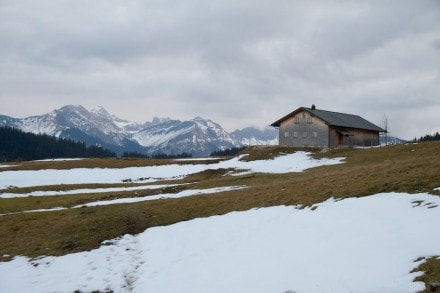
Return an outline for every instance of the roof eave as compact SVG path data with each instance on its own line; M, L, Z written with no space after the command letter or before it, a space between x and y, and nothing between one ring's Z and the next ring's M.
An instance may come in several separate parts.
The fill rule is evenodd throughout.
M350 128L354 129L365 130L379 132L387 132L387 131L379 127L376 128L378 129L368 128L353 127L351 126L343 125L327 124L331 127L339 127Z
M287 119L294 116L296 113L302 110L307 110L307 108L301 107L297 109L281 118L270 125L270 126L275 127L280 127L281 123Z
M319 116L319 112L315 112L312 108L301 107L288 114L271 124L270 126L279 128L282 123L283 122L289 118L294 116L297 112L304 111L310 114L311 116L319 118L321 120L330 127L347 127L360 129L364 130L382 132L386 133L387 131L373 124L376 127L366 128L352 127L345 125L339 125L333 124L329 121L320 115ZM359 116L355 115L358 117L366 121L370 124L372 124L372 123ZM346 114L344 113L336 113L339 114Z

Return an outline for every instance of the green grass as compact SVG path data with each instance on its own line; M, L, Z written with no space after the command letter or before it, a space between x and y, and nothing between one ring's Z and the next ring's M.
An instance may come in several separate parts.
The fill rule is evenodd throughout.
M43 255L63 255L69 253L88 250L99 247L102 241L114 238L128 233L133 235L151 227L167 225L200 217L225 214L232 211L242 211L257 207L300 204L308 206L324 201L331 197L338 198L365 196L382 192L406 192L410 193L427 192L439 195L433 188L440 187L440 143L433 142L410 145L401 145L370 149L358 149L344 148L330 149L323 152L319 149L309 149L315 158L333 157L345 157L345 164L317 167L299 173L279 174L254 174L242 176L223 176L230 170L207 170L170 183L193 183L189 185L182 185L174 190L165 189L152 191L93 194L85 194L62 196L0 199L0 213L63 206L71 206L87 202L106 199L154 194L161 192L176 192L183 189L206 188L224 186L247 185L247 189L219 193L214 196L195 196L177 199L157 200L137 203L83 208L43 213L22 213L0 217L0 262L3 254L3 261L17 255L36 257ZM242 152L250 154L242 159L249 160L272 158L281 153L289 153L305 149L278 147L254 147ZM87 163L87 167L123 167L159 164L152 160L139 160L97 159ZM440 282L438 271L440 264L438 258L428 261L434 269L421 268L426 274L426 280ZM38 190L64 190L74 188L94 188L111 186L91 185L78 186L47 186ZM62 161L62 168L86 167L80 163L85 161ZM34 188L28 188L19 192L30 192ZM24 168L31 169L31 163Z

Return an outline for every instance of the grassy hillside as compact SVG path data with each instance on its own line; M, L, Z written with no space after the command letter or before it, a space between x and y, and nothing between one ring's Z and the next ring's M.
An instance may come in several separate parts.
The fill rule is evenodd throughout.
M390 146L370 149L358 149L344 148L322 151L318 149L309 149L318 158L346 157L344 164L313 168L300 173L276 174L255 174L239 176L222 176L229 170L207 170L179 180L160 183L192 183L187 185L152 191L143 191L141 195L176 192L186 189L226 186L247 185L248 189L225 192L211 196L194 196L177 199L158 200L138 203L91 207L41 213L18 213L33 209L44 209L62 206L67 207L103 199L140 196L138 192L122 192L60 196L49 196L0 199L0 214L17 213L0 217L0 260L5 261L19 254L34 257L45 255L61 255L73 252L88 250L100 246L103 240L111 239L128 233L133 234L141 232L150 227L167 225L196 218L276 205L310 205L321 202L331 197L338 198L365 196L382 192L403 192L412 193L425 192L440 195L434 188L440 187L440 142ZM95 160L33 163L10 167L16 169L68 168L81 167L120 167L163 164L165 161L122 159L99 159ZM254 147L242 151L250 155L243 159L251 160L272 158L280 154L299 150L294 148L266 147ZM428 263L430 270L420 268L428 273L422 280L426 282L439 281L440 260L432 258ZM37 190L65 190L73 187L62 185L41 187ZM103 185L82 185L81 188L97 188ZM26 193L37 189L26 188ZM9 169L0 167L0 172ZM17 189L13 192L20 192L24 190ZM419 241L430 241L424 238Z

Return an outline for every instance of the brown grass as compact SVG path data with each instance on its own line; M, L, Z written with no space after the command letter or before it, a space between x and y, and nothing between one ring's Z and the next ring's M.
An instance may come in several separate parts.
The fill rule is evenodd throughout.
M182 186L178 188L206 188L222 186L247 185L248 189L225 192L210 196L195 196L177 199L158 200L146 202L74 209L45 213L19 214L0 217L0 257L5 254L10 256L21 255L32 257L43 255L61 255L73 252L87 250L98 247L102 241L120 236L128 233L133 234L141 232L150 227L167 225L196 218L223 214L233 211L242 211L257 207L300 204L309 206L323 201L331 197L339 198L364 196L382 192L429 192L436 194L432 189L440 186L440 143L435 142L412 145L403 145L361 150L348 148L332 149L322 152L317 149L313 150L315 157L346 157L344 164L313 168L300 173L278 174L255 174L243 176L223 176L229 170L209 170L194 174L178 181L180 183L198 182L190 186ZM86 202L113 197L133 196L133 193L91 194L57 197L41 197L14 199L0 199L0 210L11 211L59 206L70 206L82 201ZM244 153L250 153L246 160L255 159L271 158L280 153L292 152L299 149L272 147L246 149ZM430 280L440 281L438 274L432 274L423 268ZM433 266L438 269L440 265L440 261L432 260ZM101 164L111 166L112 162ZM133 163L138 164L135 160L129 160Z
M170 186L157 189L150 189L130 191L105 192L99 193L90 193L66 195L54 196L34 196L17 198L0 199L0 214L6 214L34 210L55 208L56 207L71 207L97 201L110 200L122 198L144 197L145 196L169 193L176 193L188 188L194 188L194 184L190 185ZM91 186L86 187L91 189Z
M0 168L0 172L4 171L25 170L60 169L58 170L76 168L121 168L132 167L155 166L171 164L189 164L187 163L196 164L205 164L217 162L221 159L215 158L211 160L189 161L183 160L165 159L121 158L92 158L90 159L60 161L40 161L18 162L8 162L9 167Z
M319 152L321 148L305 147L296 147L274 146L251 146L240 152L240 154L247 154L240 160L245 161L249 161L262 160L273 159L281 154L290 154L299 151L305 151L315 153Z
M440 256L435 257L431 257L427 259L418 267L411 272L418 272L420 271L424 273L423 275L415 278L414 281L420 281L426 283L426 288L423 292L440 292ZM420 258L423 259L425 258Z

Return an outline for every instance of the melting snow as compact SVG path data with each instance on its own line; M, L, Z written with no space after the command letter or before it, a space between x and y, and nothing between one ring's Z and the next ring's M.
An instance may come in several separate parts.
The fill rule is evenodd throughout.
M234 190L243 189L247 186L228 186L226 187L219 187L204 189L196 189L186 190L176 193L172 193L152 195L137 197L124 198L120 198L112 200L105 200L92 202L79 205L72 207L77 208L108 205L128 203L133 203L147 201L162 199L180 198L198 195L206 195ZM30 213L47 212L63 210L69 209L64 207L56 207L54 208L44 209L28 210L20 212L13 212L4 214L0 214L0 216L4 216L23 213Z
M213 157L199 158L195 157L197 158L183 158L175 159L174 161L180 162L193 161L207 161L222 160L222 158L218 157Z
M132 203L146 201L161 199L177 198L181 198L186 197L197 195L204 195L222 192L247 188L244 186L230 186L228 187L220 187L205 189L196 189L186 190L176 193L172 193L153 195L146 196L142 197L126 198L114 199L116 200L98 201L89 203L76 206L74 208L82 207L87 206L87 207L94 206L110 205L115 204L128 203Z
M105 188L87 189L77 189L62 191L36 191L28 193L23 194L17 193L0 193L0 198L13 198L17 197L38 196L52 196L71 195L75 194L96 193L119 192L131 191L153 189L158 189L167 187L171 187L181 185L179 184L171 184L167 185L149 185L126 187Z
M5 168L18 166L16 165L4 165L0 164L0 168Z
M343 158L317 160L312 158L309 153L303 152L295 152L297 153L280 156L272 160L262 160L247 162L241 161L237 158L212 164L191 164L181 165L175 164L158 166L138 167L134 167L118 169L100 169L102 168L88 169L82 168L66 170L49 170L27 171L8 171L0 172L0 189L5 189L12 186L17 187L35 186L65 184L119 183L128 179L134 182L154 182L160 180L178 178L199 172L209 169L232 168L243 170L250 170L247 172L276 173L299 172L309 168L342 163Z
M56 159L50 159L36 160L32 162L51 162L66 161L70 161L85 160L82 158L60 158Z
M95 290L121 292L352 292L414 292L424 289L424 284L412 280L420 273L409 273L420 264L413 261L421 256L440 255L440 234L432 231L437 231L440 215L438 208L428 208L422 204L414 206L414 202L428 202L440 205L440 197L424 194L384 193L369 197L344 199L339 201L329 200L317 205L316 210L282 206L230 213L226 215L188 221L164 227L155 227L135 236L128 235L108 242L98 249L59 257L46 257L36 260L18 256L9 262L0 263L0 292L90 292Z

